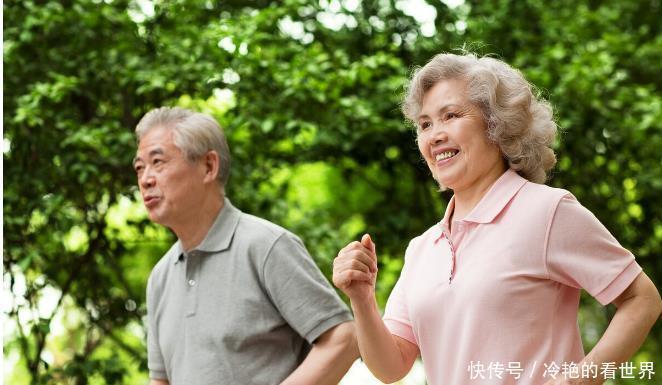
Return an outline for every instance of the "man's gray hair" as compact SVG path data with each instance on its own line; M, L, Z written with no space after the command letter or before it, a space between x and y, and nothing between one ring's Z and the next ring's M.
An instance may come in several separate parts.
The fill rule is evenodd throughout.
M220 159L219 172L216 178L223 189L229 179L230 169L230 153L226 138L222 129L216 120L209 115L178 107L161 107L152 110L145 114L136 127L135 131L139 142L153 128L164 128L172 131L174 144L183 152L189 161L194 161L205 155L208 151L213 150L218 153Z

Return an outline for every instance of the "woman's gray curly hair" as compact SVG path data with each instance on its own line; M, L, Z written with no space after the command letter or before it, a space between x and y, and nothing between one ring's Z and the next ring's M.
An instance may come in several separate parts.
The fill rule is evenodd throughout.
M444 53L434 56L425 66L414 71L410 80L402 105L402 110L406 118L416 124L425 93L439 81L451 79L466 79L468 87L469 100L481 109L487 126L487 137L498 145L509 166L523 177L535 183L545 183L547 174L555 165L556 157L551 147L556 137L557 126L553 119L552 106L539 96L534 95L535 88L527 81L521 73L504 62L490 57L478 57L474 54L459 55Z

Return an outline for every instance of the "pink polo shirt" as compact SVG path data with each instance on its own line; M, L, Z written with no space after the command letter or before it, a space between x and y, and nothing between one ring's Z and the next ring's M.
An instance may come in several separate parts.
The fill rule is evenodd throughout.
M580 290L584 289L604 305L611 302L626 289L641 271L632 254L621 246L602 224L567 191L529 182L509 169L500 177L477 205L464 219L452 221L452 233L448 231L448 218L454 207L454 198L450 201L443 220L412 240L407 248L404 267L386 305L384 321L391 333L416 344L420 350L429 385L496 384L539 385L550 379L557 366L560 376L564 365L578 363L584 356L577 320Z

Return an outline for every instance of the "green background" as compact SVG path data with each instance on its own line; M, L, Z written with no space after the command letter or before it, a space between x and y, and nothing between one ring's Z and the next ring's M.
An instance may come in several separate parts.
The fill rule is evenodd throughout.
M482 54L493 54L520 69L554 106L561 133L556 149L560 159L549 184L571 190L636 257L658 287L662 281L662 191L661 6L659 1L468 1L450 5L432 0L422 16L411 17L406 3L383 0L347 1L66 1L9 1L4 1L4 157L4 240L3 247L5 384L135 384L146 380L146 357L144 341L145 283L151 268L175 238L168 230L149 223L140 200L131 163L136 148L133 130L139 118L156 105L187 106L214 115L226 130L234 161L227 195L244 211L272 220L300 235L327 277L337 250L366 231L372 234L380 256L378 299L382 306L398 276L407 242L440 219L449 195L438 193L398 107L409 72L438 52L466 48ZM615 310L583 296L579 317L586 348L593 347ZM662 329L658 324L633 361L661 361ZM619 380L618 384L655 383L651 381Z

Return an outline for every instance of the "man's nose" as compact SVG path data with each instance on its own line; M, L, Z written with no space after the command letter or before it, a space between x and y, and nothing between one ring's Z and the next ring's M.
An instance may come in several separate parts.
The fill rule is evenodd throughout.
M154 186L155 180L153 175L149 168L146 168L143 172L139 177L139 183L142 188L149 188Z

